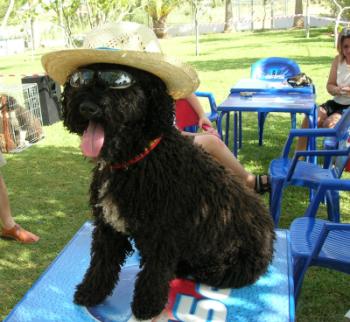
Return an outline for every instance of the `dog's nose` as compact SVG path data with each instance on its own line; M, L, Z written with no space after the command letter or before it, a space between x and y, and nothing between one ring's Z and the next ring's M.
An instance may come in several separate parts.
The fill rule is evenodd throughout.
M85 101L81 103L79 107L80 113L84 116L89 119L92 118L94 118L102 116L102 112L98 105L92 102Z

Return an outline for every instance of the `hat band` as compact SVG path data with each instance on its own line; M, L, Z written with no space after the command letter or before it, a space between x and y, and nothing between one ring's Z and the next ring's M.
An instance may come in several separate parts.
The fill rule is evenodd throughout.
M98 47L94 49L99 50L105 50L116 51L120 51L121 49L106 47Z

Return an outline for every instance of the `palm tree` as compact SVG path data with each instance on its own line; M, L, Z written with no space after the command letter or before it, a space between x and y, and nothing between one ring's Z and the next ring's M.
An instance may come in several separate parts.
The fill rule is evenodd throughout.
M180 0L149 0L146 6L146 9L152 20L153 24L153 29L158 38L164 38L166 35L166 22L167 18L171 11L175 9L180 3L184 2Z
M233 27L233 18L232 1L230 0L226 0L225 3L225 19L224 32L228 32L232 31Z
M302 14L303 16L303 4L302 0L296 0L295 5L295 15L294 19L293 26L299 28L303 28L304 26L304 20Z

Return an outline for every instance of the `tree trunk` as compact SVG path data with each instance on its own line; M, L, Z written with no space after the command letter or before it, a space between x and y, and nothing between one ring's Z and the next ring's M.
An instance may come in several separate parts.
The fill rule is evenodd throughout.
M225 3L225 21L224 32L231 32L233 29L233 18L232 1L230 0L226 0Z
M265 26L266 18L267 13L266 12L267 0L264 0L263 3L263 11L262 26L262 30L265 30Z
M299 28L303 28L304 26L304 20L302 15L303 13L303 5L302 0L296 0L295 5L295 15L293 25L293 27ZM300 15L302 16L299 16Z
M251 17L251 31L254 31L254 0L252 0L250 1Z
M30 23L31 42L32 48L33 53L36 48L35 36L34 19L32 15L29 19Z
M94 26L93 25L92 19L92 15L91 11L92 11L88 1L86 0L85 0L85 4L87 11L88 20L90 27L91 30Z
M155 33L158 38L165 38L167 34L166 27L166 16L163 16L159 18L152 17L153 25L153 29Z
M196 0L193 4L194 12L194 17L195 33L196 45L196 49L195 51L197 57L199 54L199 30L198 13L198 4Z

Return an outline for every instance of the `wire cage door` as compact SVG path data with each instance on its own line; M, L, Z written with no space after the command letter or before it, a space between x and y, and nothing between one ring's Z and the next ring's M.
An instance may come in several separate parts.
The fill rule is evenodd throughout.
M18 152L30 146L44 137L40 101L37 84L23 84L19 86L8 86L0 85L0 150L3 152Z

